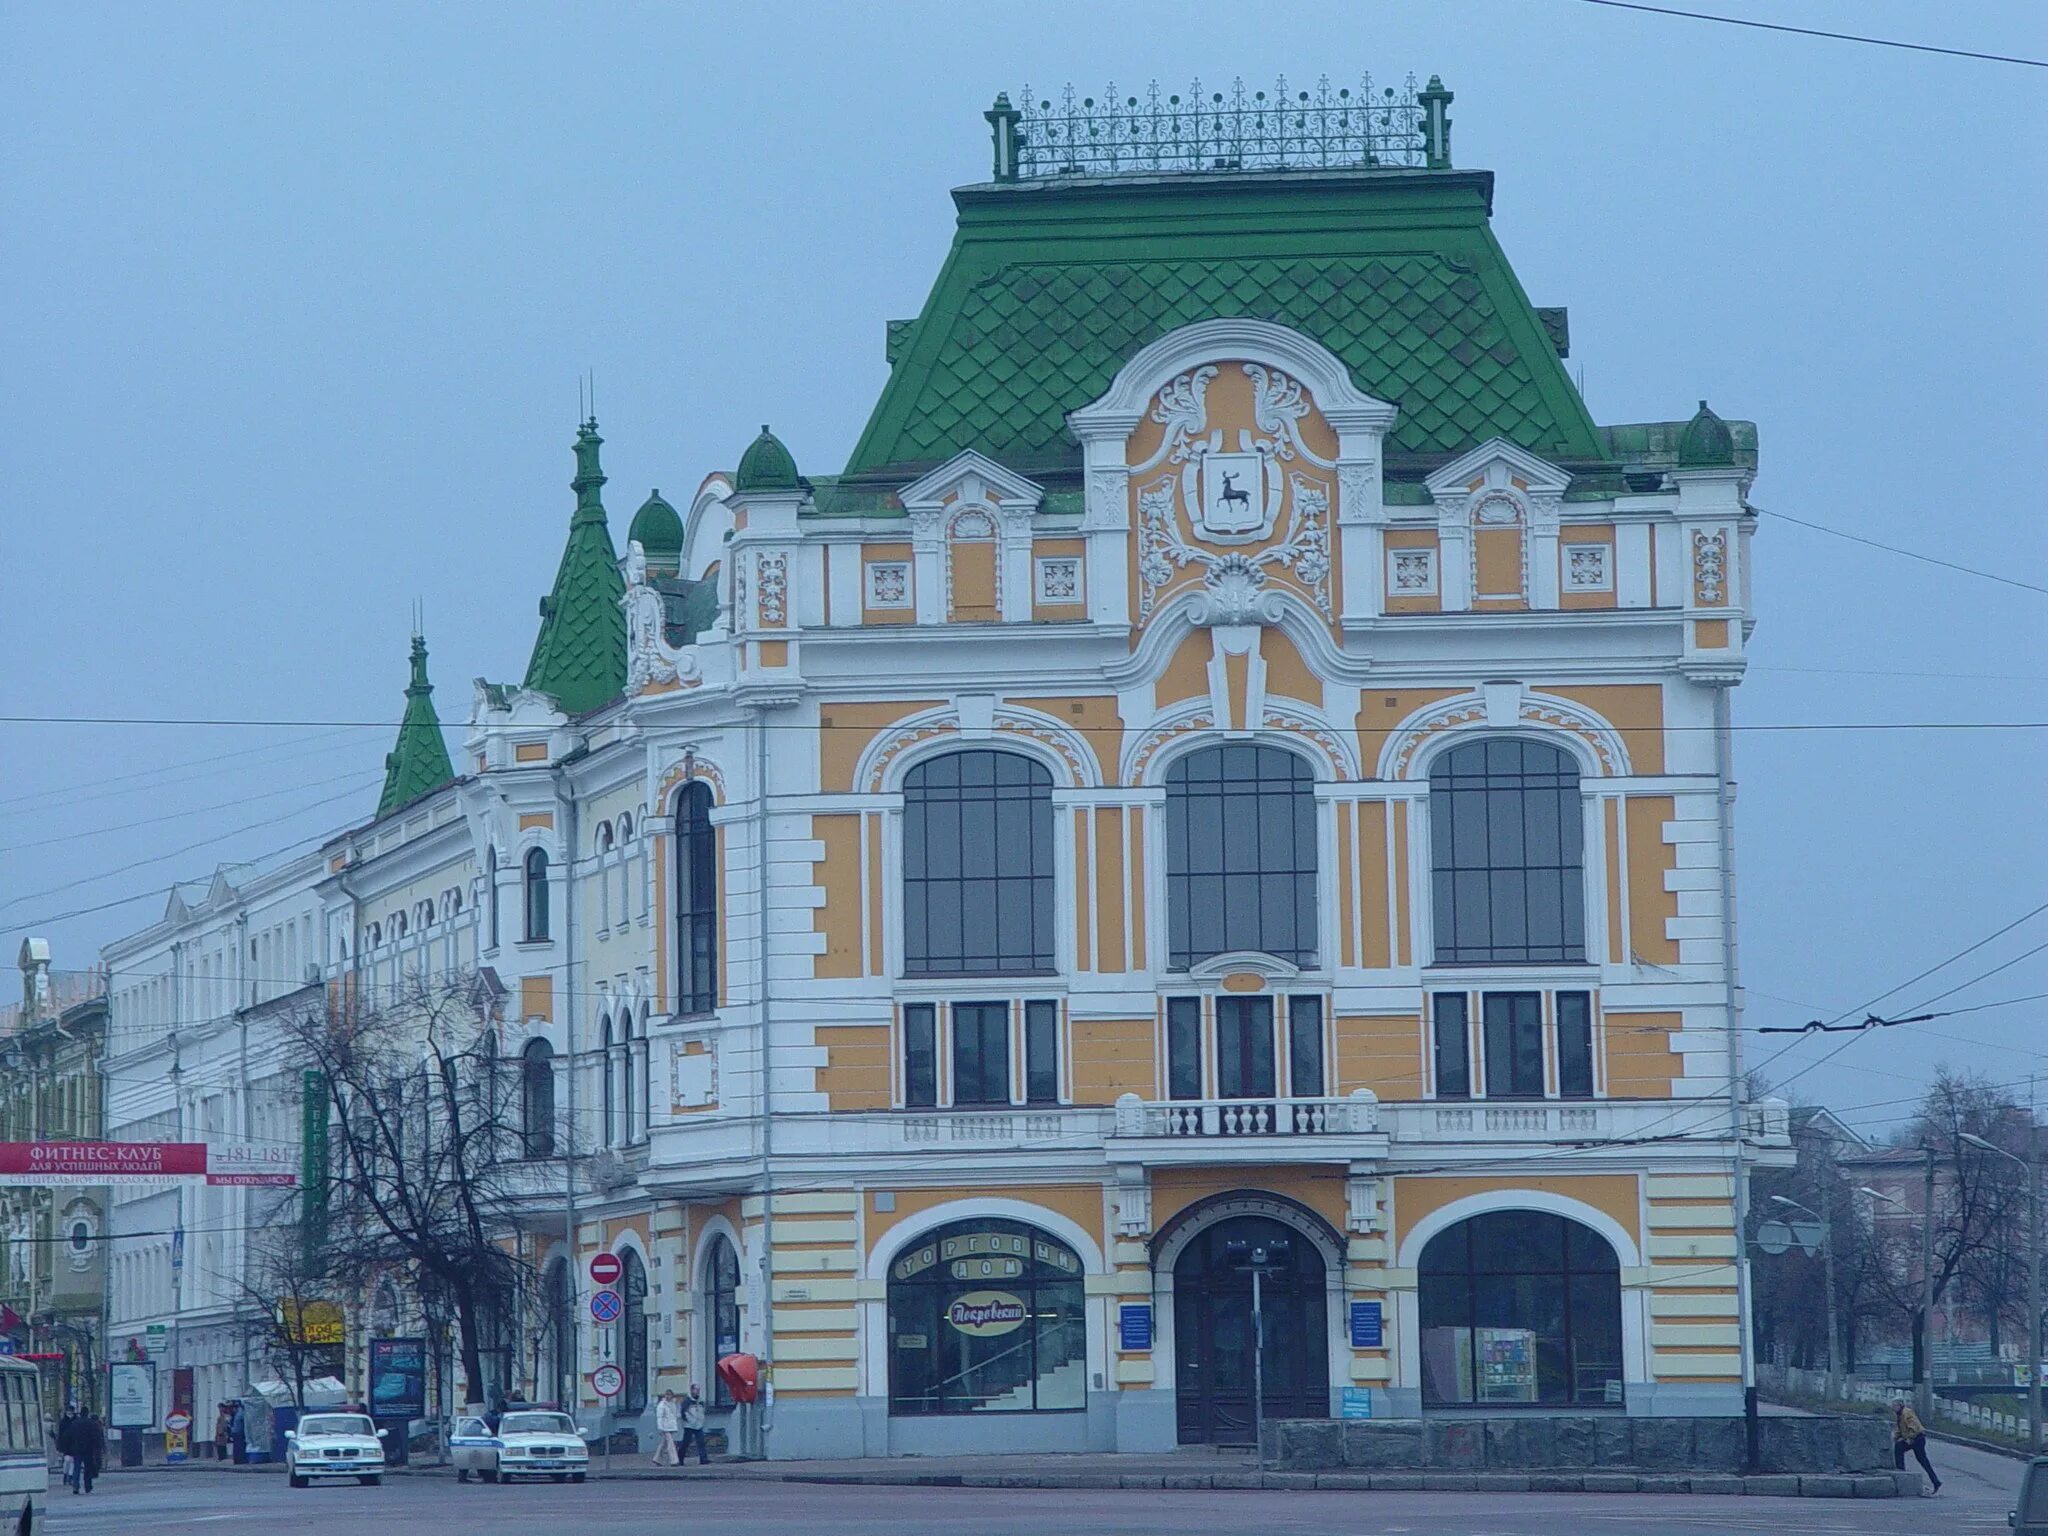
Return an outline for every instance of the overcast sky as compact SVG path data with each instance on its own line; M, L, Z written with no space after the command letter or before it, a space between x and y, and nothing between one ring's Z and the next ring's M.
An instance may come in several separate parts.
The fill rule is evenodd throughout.
M378 6L10 6L0 16L0 659L0 714L396 722L412 603L422 601L443 720L465 719L472 677L519 678L566 529L579 372L594 368L615 538L653 485L679 503L769 420L809 472L841 468L884 377L884 322L917 313L950 239L949 187L987 175L986 105L998 89L1247 83L1439 73L1455 92L1455 161L1497 172L1496 230L1534 302L1570 307L1573 367L1599 421L1684 419L1700 397L1761 427L1759 506L2048 586L2042 444L2044 71L1665 19L1567 0L1245 5ZM2047 900L2046 733L1950 729L1774 734L1746 728L1737 743L1743 968L1754 1027L1854 1009ZM371 811L390 730L0 725L0 946L45 933L65 966L159 915L166 886L328 831ZM1956 724L2048 719L2048 596L1952 573L1766 518L1755 543L1758 627L1737 721ZM2047 1034L2041 1002L1865 1036L1790 1085L1875 1126L1942 1060L2022 1080ZM2048 8L2033 0L1704 1L1693 8L2048 57ZM1886 1002L1895 1013L2048 940L2048 914ZM2048 950L1947 999L1942 1007L2048 993ZM1784 1080L1839 1042L1800 1044L1766 1070Z

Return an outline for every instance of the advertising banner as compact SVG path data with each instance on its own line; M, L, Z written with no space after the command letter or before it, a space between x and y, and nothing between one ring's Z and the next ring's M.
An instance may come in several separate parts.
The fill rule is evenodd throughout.
M299 1149L296 1145L273 1143L264 1144L234 1143L209 1146L206 1182L212 1186L293 1187L299 1182Z
M426 1341L422 1338L372 1338L369 1343L370 1412L377 1418L419 1419L426 1416Z
M122 1185L174 1183L204 1178L208 1171L207 1147L203 1143L30 1141L0 1143L0 1185Z
M109 1404L108 1427L118 1429L150 1429L156 1425L155 1367L153 1363L120 1362L109 1365Z

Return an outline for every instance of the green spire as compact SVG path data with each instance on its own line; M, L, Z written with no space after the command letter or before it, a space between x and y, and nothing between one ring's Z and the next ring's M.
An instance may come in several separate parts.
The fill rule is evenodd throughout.
M571 485L578 497L569 536L551 593L539 604L542 622L525 678L525 687L550 695L569 714L588 713L623 695L627 672L625 620L621 605L625 590L599 492L606 479L599 466L600 439L593 417L580 425L575 446L577 473Z
M734 477L734 488L737 493L797 491L803 487L792 454L764 423L760 434L743 453Z
M407 702L394 749L385 757L386 773L377 809L379 817L453 780L455 776L434 705L426 668L427 650L422 636L414 634L411 644L411 678L406 690Z
M683 522L675 508L662 498L657 487L635 514L629 529L629 542L640 542L645 554L653 561L680 555L684 540Z
M1680 468L1732 466L1735 462L1733 434L1723 420L1709 408L1705 400L1700 400L1698 411L1681 434L1677 450L1677 461Z

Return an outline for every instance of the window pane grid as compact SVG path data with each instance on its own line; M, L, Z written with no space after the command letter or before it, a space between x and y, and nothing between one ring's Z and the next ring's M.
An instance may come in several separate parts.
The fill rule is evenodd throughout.
M679 964L677 1011L688 1015L714 1011L717 1001L717 898L715 833L710 818L712 796L708 786L697 781L687 786L678 798L676 814L676 917Z
M954 1004L950 1010L953 1052L953 1102L957 1105L1002 1105L1010 1103L1009 1005L1001 1002Z
M1469 744L1445 754L1430 772L1430 800L1435 957L1438 963L1538 963L1584 959L1583 834L1578 771L1568 754L1542 743L1506 738Z
M905 973L912 975L984 974L1050 971L1055 963L1053 939L1054 874L1051 776L1041 765L1012 753L979 750L949 753L915 766L905 779L903 872Z
M1317 952L1317 815L1308 765L1284 749L1247 744L1203 748L1177 761L1168 772L1166 812L1170 966L1182 970L1218 954L1245 951L1266 953L1304 967L1315 964Z

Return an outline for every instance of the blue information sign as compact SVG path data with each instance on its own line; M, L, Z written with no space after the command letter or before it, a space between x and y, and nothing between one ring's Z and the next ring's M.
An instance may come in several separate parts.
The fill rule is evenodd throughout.
M1153 1312L1150 1304L1122 1304L1119 1311L1119 1348L1126 1352L1150 1351L1153 1347Z
M1350 1341L1353 1348L1383 1348L1382 1319L1382 1303L1378 1301L1355 1301L1350 1304Z
M1340 1416L1345 1419L1368 1419L1372 1417L1371 1388L1346 1386L1342 1391Z

